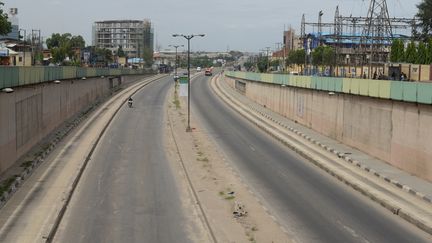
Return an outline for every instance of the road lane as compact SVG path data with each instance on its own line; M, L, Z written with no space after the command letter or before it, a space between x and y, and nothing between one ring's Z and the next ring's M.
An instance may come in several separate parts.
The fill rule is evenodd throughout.
M55 242L187 242L191 241L186 225L194 230L194 223L187 219L183 210L178 188L164 150L164 103L166 95L172 81L172 76L161 81L150 84L134 96L134 108L129 108L125 105L119 112L104 135L93 156L78 186L56 236Z
M371 202L304 160L280 144L263 132L259 131L244 119L234 113L216 98L209 88L209 81L203 77L193 82L192 89L192 97L193 114L197 115L207 130L247 182L293 236L295 240L302 242L426 242L430 241L430 236Z

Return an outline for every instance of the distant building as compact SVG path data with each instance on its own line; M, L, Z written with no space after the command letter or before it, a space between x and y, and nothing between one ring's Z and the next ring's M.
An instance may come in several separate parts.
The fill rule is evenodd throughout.
M299 48L299 41L298 37L296 37L294 28L293 30L292 28L288 29L290 30L284 31L283 42L285 49L286 53L288 53L293 50L295 50Z
M287 57L291 51L298 50L296 49L302 48L300 45L300 41L299 37L295 35L295 30L291 28L289 30L285 30L283 33L283 42L281 47L282 48L272 53L272 57L280 58Z
M0 40L19 40L19 24L18 19L16 15L18 14L18 9L16 8L11 8L8 14L8 21L11 22L12 27L12 31L8 34L3 36L1 34L0 36Z
M120 47L128 58L140 58L144 57L144 53L153 53L153 49L154 37L152 25L149 20L110 20L108 21L99 21L94 23L93 28L93 46L100 48L105 48L111 50L113 54L117 54L117 52Z

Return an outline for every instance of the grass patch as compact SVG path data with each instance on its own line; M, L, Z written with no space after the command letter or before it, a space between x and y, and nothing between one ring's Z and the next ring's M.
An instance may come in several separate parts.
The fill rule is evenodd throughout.
M198 156L203 156L205 154L203 152L199 151L197 153Z
M31 167L33 163L33 161L27 161L23 162L20 166L20 167L27 168Z
M220 196L224 196L225 194L225 192L221 191L219 193Z
M36 152L34 155L35 157L42 156L44 152L44 151L41 150L41 151Z
M14 175L13 177L7 179L2 182L1 181L0 188L0 194L1 196L4 192L8 191L12 184L14 183L17 176L18 175Z
M231 195L224 198L226 200L231 200L235 199L235 196Z
M181 105L180 107L180 101L177 99L176 98L173 102L174 106L175 104L176 109L180 109Z
M46 151L47 150L49 149L50 145L51 144L45 144L42 146L42 150Z
M250 229L253 231L258 231L258 228L255 226L254 226Z
M175 105L176 109L180 109L181 105L180 107L180 100L179 102L177 91L175 91L174 99L173 104Z

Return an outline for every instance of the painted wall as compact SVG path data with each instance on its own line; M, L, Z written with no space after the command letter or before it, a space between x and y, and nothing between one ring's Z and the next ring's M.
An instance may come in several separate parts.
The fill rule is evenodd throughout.
M258 103L282 115L303 125L350 146L354 147L419 177L432 181L432 106L430 105L376 98L366 96L341 93L330 95L328 91L288 86L263 82L248 81L246 85L246 96ZM233 88L236 79L226 79Z
M115 78L111 81L107 78L89 78L85 80L63 80L58 84L51 82L46 82L41 84L15 87L13 93L8 93L0 92L0 173L8 168L16 161L61 124L104 96L110 95L113 89L116 89L121 83L126 84L137 80L144 76L125 76L120 79Z

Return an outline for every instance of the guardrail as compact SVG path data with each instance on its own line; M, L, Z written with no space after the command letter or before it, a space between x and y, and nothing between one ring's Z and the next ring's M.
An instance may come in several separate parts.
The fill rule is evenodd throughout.
M0 68L0 89L20 86L64 79L77 79L85 77L111 76L126 75L149 74L153 73L153 71L144 69L121 69L99 68L71 67L72 66L52 67L13 67L5 66Z
M285 74L266 74L243 72L225 72L225 75L228 77L260 82L284 85L302 88L342 93L394 100L427 104L432 104L432 83L409 82L365 79L341 78L322 77L312 76L301 76Z

